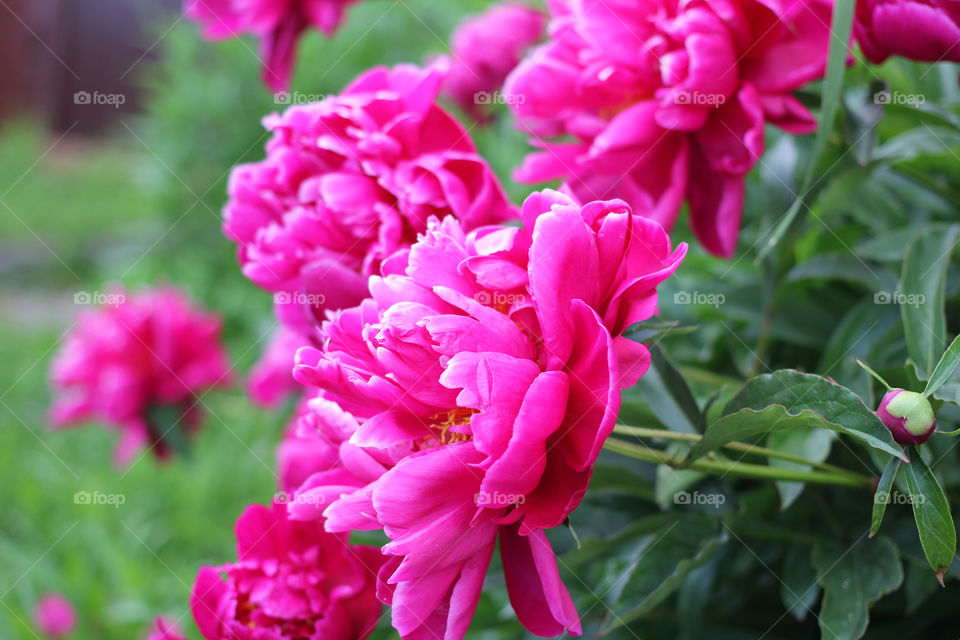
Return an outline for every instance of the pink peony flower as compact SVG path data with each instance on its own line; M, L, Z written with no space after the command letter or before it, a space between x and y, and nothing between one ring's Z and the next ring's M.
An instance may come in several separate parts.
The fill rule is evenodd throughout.
M341 94L318 103L291 107L284 114L269 116L264 123L273 132L265 160L236 168L230 180L230 199L224 210L224 233L238 244L238 254L244 273L256 284L274 293L275 307L280 322L300 337L302 345L313 343L325 310L356 306L367 294L367 277L379 272L381 260L414 242L431 215L455 215L467 229L517 216L492 171L476 151L466 130L434 102L445 74L440 66L424 69L406 65L391 70L380 68L366 72ZM275 385L258 386L255 392L263 399L274 397ZM282 338L286 345L296 338Z
M250 372L247 385L249 393L256 403L266 408L276 407L287 396L301 388L292 375L293 360L296 351L307 342L299 333L281 327L274 332L261 358Z
M36 604L33 615L36 624L42 634L51 638L63 638L72 634L76 626L76 615L73 607L69 600L61 594L51 592L43 595Z
M376 573L382 561L377 548L348 545L347 536L327 533L316 527L289 520L281 503L272 506L250 505L236 522L237 562L217 567L203 567L198 574L191 596L191 611L202 636L208 640L278 640L296 638L315 640L360 640L368 636L376 626L382 608L376 597Z
M877 65L893 54L918 61L936 62L945 61L960 62L960 4L953 0L859 0L856 5L854 34L866 58Z
M176 622L168 619L158 618L148 637L148 640L185 640Z
M251 34L259 39L263 66L263 82L274 91L285 91L289 85L297 43L304 31L311 26L318 28L327 35L331 35L340 25L346 8L359 0L185 0L184 11L186 16L201 26L204 37L213 40L219 40L238 37L243 34Z
M220 322L217 316L192 308L186 297L173 288L156 288L133 294L118 290L108 296L114 303L80 315L52 364L51 377L55 397L50 418L56 427L87 420L100 420L117 428L123 433L114 455L119 464L126 464L139 450L148 445L158 457L165 457L170 451L167 440L173 437L172 429L195 429L199 424L198 394L210 388L225 385L229 380L230 361L220 341ZM174 412L174 418L165 417L158 423L156 414Z
M577 612L562 582L544 529L559 526L576 507L588 486L593 464L618 415L621 389L634 384L649 366L648 349L621 336L628 325L653 316L657 303L656 287L678 267L687 247L671 251L669 239L658 223L634 215L623 201L594 202L582 207L563 194L547 191L530 196L523 206L523 227L485 227L466 234L455 219L432 220L425 235L410 250L383 263L382 276L370 278L371 299L334 315L323 327L323 350L306 347L297 352L296 378L321 389L298 433L305 437L312 426L317 438L338 446L339 458L305 481L288 509L296 520L323 520L328 531L382 529L391 540L382 550L390 556L381 571L380 598L392 606L393 624L403 638L426 637L462 638L473 614L495 543L499 539L508 590L519 620L534 634L581 633Z
M716 255L731 256L735 250L742 209L744 177L763 153L765 122L795 134L815 130L814 117L789 93L822 75L829 44L831 0L784 2L776 0L608 0L602 2L551 1L550 41L535 50L507 77L505 97L541 151L530 154L514 176L522 182L538 182L562 178L581 201L622 197L638 212L672 228L684 199L689 203L691 228L705 248Z
M481 14L466 19L457 28L451 37L452 60L451 68L444 84L444 93L478 121L484 119L484 107L491 103L493 93L498 91L509 73L516 67L527 48L539 41L543 35L546 19L544 14L525 5L506 2L493 5Z

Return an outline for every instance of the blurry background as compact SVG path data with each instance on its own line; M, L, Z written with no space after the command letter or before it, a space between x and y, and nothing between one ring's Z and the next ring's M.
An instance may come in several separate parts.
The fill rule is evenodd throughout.
M263 157L262 116L281 107L259 82L260 62L253 39L211 43L201 41L196 26L182 18L178 0L0 0L0 362L0 639L37 638L30 614L40 594L60 590L74 603L81 621L73 638L140 639L158 614L177 620L190 637L197 637L186 606L198 565L223 563L234 558L232 524L247 503L268 501L275 491L273 449L290 411L264 412L252 406L242 390L243 374L257 358L273 325L269 296L241 277L232 246L219 231L227 177L234 164ZM50 432L46 413L50 399L46 378L49 361L82 306L73 304L76 293L102 291L114 281L135 289L143 283L169 282L188 291L196 302L221 314L239 378L235 390L205 396L208 416L191 458L160 465L151 457L141 458L128 469L115 469L110 458L116 434L96 427ZM343 29L330 41L313 32L302 41L293 90L333 94L370 65L420 61L446 49L450 31L465 14L483 10L484 1L368 0L351 8ZM470 131L505 180L524 149L523 139L502 120L486 130ZM74 504L77 490L124 496L120 506ZM509 611L485 601L482 607L514 628ZM522 191L510 186L515 201Z

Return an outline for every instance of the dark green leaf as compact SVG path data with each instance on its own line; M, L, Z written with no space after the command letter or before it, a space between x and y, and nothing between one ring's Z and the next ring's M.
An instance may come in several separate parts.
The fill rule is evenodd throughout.
M890 491L902 462L899 458L892 457L885 467L875 492L869 536L872 538L879 530L887 505L890 500Z
M879 290L886 291L892 290L896 285L896 276L886 267L874 266L869 265L863 260L852 253L833 252L815 256L797 265L786 274L786 281L796 282L809 279L841 280L861 284L873 291Z
M838 545L816 545L813 554L813 562L817 570L818 581L825 591L818 618L820 625L822 640L855 640L865 633L869 619L869 607L880 597L897 589L904 579L898 549L887 537L878 537L868 541L861 541L851 548L845 548Z
M946 496L932 471L923 460L919 452L915 450L912 456L914 461L904 467L904 477L910 494L913 511L924 553L929 563L941 581L944 572L948 569L956 551L956 532Z
M948 381L960 363L960 336L957 336L951 343L941 357L938 363L934 369L923 392L927 397L933 394Z
M796 545L788 547L785 558L782 572L781 599L789 614L799 621L803 621L819 598L821 590L817 580L817 574L811 562L810 551L807 546Z
M919 377L927 380L946 343L946 326L944 306L944 294L946 279L946 268L960 232L960 225L936 225L927 227L908 244L904 260L899 295L903 297L900 306L910 359L917 365Z
M881 421L853 392L822 377L790 370L782 370L750 379L741 391L729 401L724 410L725 415L708 427L702 440L692 447L687 463L729 442L791 429L824 428L854 436L871 446L906 460L905 456Z
M669 429L678 431L702 433L705 427L705 420L692 393L683 377L659 347L655 345L650 348L651 358L651 367L636 386L662 424Z
M766 443L769 448L799 456L814 462L823 462L828 457L835 435L833 431L823 429L803 430L795 429L771 433ZM777 481L776 485L781 498L781 509L786 509L799 497L806 483L790 481ZM801 470L809 470L811 465L804 464L777 458L769 458L769 464L774 467Z

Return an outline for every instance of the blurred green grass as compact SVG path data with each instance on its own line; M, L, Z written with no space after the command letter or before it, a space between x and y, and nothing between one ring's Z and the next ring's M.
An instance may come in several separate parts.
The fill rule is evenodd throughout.
M126 118L110 136L93 140L61 138L24 119L0 128L0 360L0 480L4 509L0 522L0 639L36 639L31 612L38 597L47 590L61 591L75 604L80 620L74 639L125 640L143 637L156 615L178 619L189 637L197 637L187 609L190 586L200 564L220 564L234 558L233 522L248 503L268 501L275 491L274 448L290 410L264 412L252 406L240 386L204 397L209 414L190 458L161 465L148 455L126 470L114 467L110 458L117 434L98 425L52 432L45 416L50 400L46 378L49 361L78 309L72 302L77 291L101 291L111 281L134 287L166 281L187 290L196 301L223 314L225 335L240 378L257 356L272 325L269 298L239 275L232 245L221 235L219 215L231 166L263 156L262 115L281 108L261 85L252 40L205 44L192 24L180 23L168 31L175 17L156 27L164 35L159 60L138 71L151 96L144 115ZM355 6L344 29L332 41L313 34L302 45L294 89L312 93L334 93L371 65L422 61L445 48L449 32L464 14L477 12L489 3L482 0L454 2L372 0ZM523 138L504 122L470 132L517 202L524 191L507 180L523 149ZM480 611L508 626L506 632L489 631L483 637L513 635L518 627L508 612L485 596ZM123 505L78 505L73 502L76 491L123 496Z

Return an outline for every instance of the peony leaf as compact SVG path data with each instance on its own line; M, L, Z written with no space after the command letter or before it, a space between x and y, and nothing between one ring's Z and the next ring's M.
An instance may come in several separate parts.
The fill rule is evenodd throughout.
M915 450L912 456L914 461L904 467L904 475L910 495L914 515L925 556L942 584L944 572L949 568L956 550L956 532L946 496L932 471L922 459L919 452Z
M933 371L929 379L923 392L924 395L929 397L942 387L950 378L960 363L960 336L956 336L940 359Z
M898 458L892 457L885 467L874 495L874 500L870 530L869 535L871 538L876 535L879 529L888 503L890 499L891 489L902 461Z

